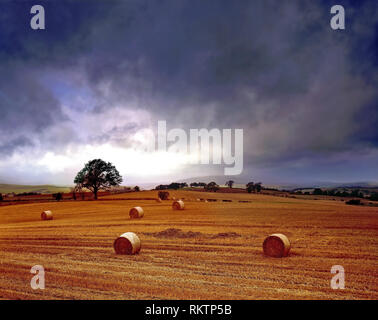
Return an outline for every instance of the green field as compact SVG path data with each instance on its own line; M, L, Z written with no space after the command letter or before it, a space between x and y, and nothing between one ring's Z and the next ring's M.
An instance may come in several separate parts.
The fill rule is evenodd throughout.
M0 184L0 193L5 194L9 193L13 193L13 192L17 194L20 193L29 192L46 193L51 194L49 193L65 192L69 192L70 188L68 187L48 185L25 185L5 184Z

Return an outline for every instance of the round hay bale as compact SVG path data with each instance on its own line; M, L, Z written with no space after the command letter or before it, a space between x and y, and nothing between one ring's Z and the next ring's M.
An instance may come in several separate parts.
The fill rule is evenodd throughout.
M177 200L179 201L174 201L172 205L172 209L175 210L184 210L184 202L181 200Z
M263 245L263 250L265 255L278 258L281 257L285 257L288 255L291 248L291 245L289 240L285 235L281 234L272 234L264 240Z
M53 218L52 212L49 210L47 211L45 211L41 213L41 219L44 220L52 220Z
M172 197L172 200L176 200L176 197Z
M135 233L131 232L128 232L123 234L115 240L113 245L115 250L116 254L130 255L137 254L140 252L141 248L141 242L139 238Z
M131 209L130 208L129 215L131 219L135 219L142 218L144 215L144 210L140 207L135 207Z

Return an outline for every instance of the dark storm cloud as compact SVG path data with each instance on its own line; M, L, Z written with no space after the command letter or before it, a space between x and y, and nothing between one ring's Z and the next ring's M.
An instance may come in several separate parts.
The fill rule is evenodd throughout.
M70 141L63 138L63 133L53 137L46 135L46 130L69 120L62 114L60 97L55 95L50 88L43 83L43 77L46 72L74 67L77 63L77 59L83 49L81 46L82 38L87 36L86 26L92 25L91 20L104 13L106 8L100 3L90 7L87 3L80 3L72 1L41 1L37 3L44 5L46 12L46 23L49 29L39 32L33 31L30 27L30 8L36 3L25 1L6 1L3 5L0 15L0 132L2 139L0 143L1 157L10 156L16 148L33 146L33 140L37 140L38 144L45 144L45 148L62 147ZM64 134L69 138L73 138L68 129Z
M378 16L375 1L350 2L340 1L346 7L346 31L333 31L329 26L331 2L297 1L219 1L127 0L121 1L39 1L46 9L46 30L35 32L29 28L30 3L17 1L6 5L10 9L0 12L0 108L5 117L0 120L2 136L10 138L3 148L11 152L11 145L30 145L35 135L40 142L55 138L43 136L44 129L72 120L62 113L62 97L53 90L52 86L41 81L41 74L59 75L62 70L71 70L80 74L81 80L71 86L84 87L93 95L89 113L100 118L105 115L116 118L119 108L145 110L155 119L167 119L169 127L196 128L244 128L246 164L275 165L304 158L326 157L348 150L358 152L359 148L374 148L378 147L377 60L377 30ZM105 142L134 132L141 126L131 121L108 127L105 131L89 133L87 138L78 138L79 134L67 135L71 139L81 139L86 142ZM56 141L63 147L70 142L63 138Z
M29 146L33 146L33 144L27 137L23 136L20 136L13 139L3 141L0 145L0 154L3 155L8 155L12 153L15 149L24 147Z
M38 77L36 73L13 64L8 66L0 65L0 111L1 115L0 120L0 133L2 137L0 143L1 157L11 155L13 150L22 147L33 145L33 137L41 136L45 129L53 125L58 121L65 120L61 112L59 101L45 88L38 83Z
M105 97L110 104L121 101L137 100L139 108L145 108L161 118L167 120L171 126L189 127L243 127L246 133L247 153L249 146L259 151L250 153L255 161L264 161L294 158L303 154L338 152L362 141L375 145L376 125L374 118L361 117L361 113L375 113L377 97L373 79L377 79L377 68L370 59L375 34L371 31L377 22L377 12L373 2L366 2L364 6L354 7L347 2L347 32L334 31L329 27L330 5L319 5L310 1L290 2L264 1L243 1L239 2L221 1L148 1L133 7L134 2L118 2L109 12L109 16L97 21L95 28L98 41L92 55L86 59L85 65L90 83L101 97ZM361 38L365 39L364 53L358 54ZM111 94L105 94L102 88L103 83ZM255 141L248 136L257 137Z

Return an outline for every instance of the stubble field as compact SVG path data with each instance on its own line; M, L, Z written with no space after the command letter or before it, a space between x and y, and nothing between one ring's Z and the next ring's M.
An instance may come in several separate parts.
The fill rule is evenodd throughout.
M129 194L104 197L98 201L75 201L29 204L0 207L0 298L5 299L378 299L378 207L348 206L342 201L293 199L263 195L237 194L219 194L190 191L170 191L172 197L185 198L186 209L182 211L172 211L171 206L172 201L132 200L127 198L150 198L158 196L156 190ZM286 234L293 245L290 254L287 258L270 258L263 255L262 246L265 237L278 232ZM143 243L140 254L132 256L115 255L112 242L121 234L129 231L137 233ZM45 270L45 290L33 290L29 284L33 275L29 272L33 265L42 265ZM334 276L330 271L333 265L342 265L345 270L345 290L333 290L330 286L330 280ZM130 208L137 205L144 207L145 217L139 220L130 220L128 214ZM40 221L40 213L44 210L52 210L55 218L51 221ZM233 202L197 202L196 198L229 199ZM252 200L246 204L239 200Z

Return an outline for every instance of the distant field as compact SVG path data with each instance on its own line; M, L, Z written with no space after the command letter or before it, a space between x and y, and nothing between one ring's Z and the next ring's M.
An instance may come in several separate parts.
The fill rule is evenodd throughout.
M2 184L0 184L0 193L5 194L14 192L15 194L28 192L47 193L67 192L71 191L69 187L60 187L48 185L38 185L34 186L24 185Z
M109 201L76 201L30 204L0 207L0 298L7 299L378 299L378 207L348 206L340 201L298 199L241 193L220 194L190 191L170 191L172 197L185 198L186 209L182 211L171 211L171 201L133 200L129 198L156 198L157 190L101 197ZM265 257L262 252L262 243L267 235L280 231L288 236L293 246L289 257L280 259ZM142 242L142 249L139 255L131 256L115 255L112 245L116 237L127 231L137 232ZM30 268L37 264L43 265L46 273L46 290L31 290L30 285L31 276ZM333 265L341 265L345 268L346 280L344 290L334 290L330 288L331 275L330 270ZM146 215L140 220L129 220L128 215L129 208L138 205L143 206ZM54 221L40 221L40 212L49 209L54 212ZM196 198L229 199L233 202L197 202ZM252 200L249 204L238 201Z

